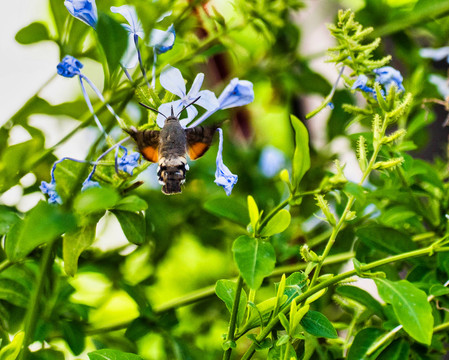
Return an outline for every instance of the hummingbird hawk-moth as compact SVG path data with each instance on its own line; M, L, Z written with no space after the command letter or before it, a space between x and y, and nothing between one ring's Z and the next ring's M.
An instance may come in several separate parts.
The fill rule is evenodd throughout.
M199 99L199 98L183 108L176 117L171 108L171 115L167 117L155 109L141 103L142 106L159 113L165 117L165 122L162 130L144 130L140 131L133 127L125 130L136 142L140 152L146 160L156 163L157 162L159 166L157 172L159 182L162 186L162 192L167 195L181 193L181 186L185 181L186 172L189 168L186 158L187 153L191 160L195 160L203 156L209 148L218 125L204 126L200 125L192 128L183 128L179 122L178 117L183 110Z

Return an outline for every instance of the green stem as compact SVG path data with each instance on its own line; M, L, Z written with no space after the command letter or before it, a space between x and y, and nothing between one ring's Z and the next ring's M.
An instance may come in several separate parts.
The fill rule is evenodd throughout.
M375 261L371 263L361 266L361 271L365 272L374 268L390 263L404 260L410 258L433 254L435 252L449 252L449 247L436 248L432 245L422 249L416 250L387 258ZM305 300L312 295L323 289L328 287L357 274L357 270L353 270L337 275L316 285L297 297L295 302L299 303ZM259 343L265 339L277 324L279 320L279 316L275 316L265 327L256 338L255 342ZM249 360L254 354L256 346L254 342L248 349L241 360ZM288 313L289 309L288 306L281 311L284 315Z
M445 322L447 323L443 323L435 327L434 326L433 333L436 333L444 330L449 329L449 322Z
M19 357L19 359L24 360L28 357L28 347L32 342L39 313L39 303L42 298L41 294L43 290L45 280L48 275L48 269L50 265L54 248L56 244L56 240L54 240L47 244L43 252L40 266L40 270L34 290L31 295L29 306L26 314L24 330L25 333L23 341L23 347Z
M14 263L7 259L4 260L4 261L0 263L0 272L4 271L5 270L11 266L15 264Z
M333 228L331 235L327 244L320 258L320 262L318 263L312 278L310 285L312 288L316 282L318 278L324 261L332 248L338 234L346 221L347 214L349 213L355 200L355 196L350 195L346 206L337 224ZM378 155L382 146L381 140L378 141L374 140L374 151L360 181L359 181L358 185L362 185L373 169L375 163ZM379 136L379 140L384 136L388 124L388 120L385 115L382 125Z
M179 298L174 299L154 308L154 312L158 314L192 304L214 296L215 294L215 284L207 287L194 291ZM301 264L290 265L277 268L267 277L278 277L285 273L292 273L298 271L303 270L307 267L307 263L299 263ZM130 321L114 325L108 327L93 329L87 329L86 334L91 335L111 332L127 328L131 322ZM330 256L324 261L324 265L328 265L346 261L354 257L353 251L339 254ZM231 280L238 280L235 278Z
M228 334L226 340L228 342L233 342L235 339L235 331L237 318L240 299L241 292L243 287L243 279L240 275L237 281L237 285L231 316L229 326ZM231 356L232 351L232 347L230 347L223 353L223 360L229 360Z
M371 345L368 349L366 353L367 356L369 356L375 352L377 350L390 339L399 331L404 327L402 325L398 325L398 326L382 336Z

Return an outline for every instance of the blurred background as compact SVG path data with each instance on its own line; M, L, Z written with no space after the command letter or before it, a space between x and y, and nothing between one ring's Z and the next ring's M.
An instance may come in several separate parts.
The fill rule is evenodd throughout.
M217 279L236 276L230 247L233 240L244 231L248 221L245 206L247 194L253 195L262 209L271 209L286 196L288 190L279 177L280 170L291 167L293 136L288 116L291 112L306 122L311 138L312 167L304 181L304 190L314 189L331 167L335 157L346 163L345 173L349 180L358 180L360 176L351 141L344 134L365 131L369 123L350 125L350 118L341 108L342 103L354 104L363 101L340 82L334 97L334 110L327 107L311 120L305 121L305 115L320 105L336 81L339 69L327 61L326 50L334 44L325 24L333 22L339 9L351 8L364 26L373 26L383 42L377 53L378 57L392 55L391 65L400 70L407 81L403 84L419 99L429 98L444 99L435 87L427 81L428 69L445 77L447 69L446 61L430 62L419 57L419 47L445 47L449 34L449 22L446 17L419 19L420 11L440 2L409 0L320 0L246 3L262 21L230 35L224 43L218 42L206 56L182 65L183 75L190 83L198 71L207 76L203 87L219 93L232 77L253 81L256 100L247 107L217 114L211 121L226 120L224 161L239 180L230 199L213 183L217 143L200 161L192 163L182 196L167 197L160 193L153 164L138 177L145 183L135 192L148 202L146 243L138 248L128 243L116 218L108 213L99 223L93 248L84 253L80 261L78 274L69 281L74 290L69 300L89 309L90 324L95 328L105 329L132 321L139 314L136 302L125 288L139 285L154 309L160 309L174 299L204 287L208 292ZM47 24L51 35L54 27L47 0L23 0L4 3L0 29L0 123L7 134L0 139L10 146L32 139L34 128L43 133L43 149L49 149L79 126L81 117L87 110L77 80L56 76L56 66L64 54L54 41L43 41L27 44L29 39L18 42L15 37L19 30L36 21ZM138 351L147 359L171 359L174 353L183 352L207 359L216 359L221 353L222 334L227 328L228 314L218 299L214 298L206 306L200 302L167 314L151 332L133 342L123 337L123 333L104 333L90 339L89 350L98 344L113 344L127 351ZM0 196L0 204L26 212L44 198L38 187L42 180L49 181L51 166L56 159L68 156L84 160L98 136L98 130L92 124L78 129L74 135L56 147L34 171L17 175L17 181ZM307 241L319 250L329 230L312 215L316 212L313 199L305 198L300 210L291 209L296 216L286 232L273 238L280 266L300 262L299 246ZM446 114L443 106L415 109L414 117L425 117L430 130L415 129L412 140L417 144L414 154L427 159L446 158L448 129L442 127ZM178 36L173 52L166 54L163 62L168 63L190 45L192 34L202 37L201 17L195 12L193 17L175 25ZM93 56L85 56L83 72L101 89L104 80L102 66ZM241 17L231 1L207 1L206 10L213 7L231 24ZM126 104L121 116L136 124L145 124L147 116L134 99ZM105 11L123 2L97 0L98 10ZM24 105L36 94L47 103L24 109ZM339 241L334 253L351 250L352 242ZM260 298L274 290L271 283L259 291ZM337 310L323 299L324 312L331 314ZM61 340L55 339L68 358L73 356ZM116 126L111 133L117 139L125 136ZM147 4L150 10L161 12L155 2ZM164 10L170 8L172 1L160 1ZM233 210L224 214L219 211L223 204ZM189 2L177 2L175 12ZM111 119L103 113L101 119L110 125ZM342 236L353 237L349 228ZM328 270L337 272L341 263ZM244 1L236 1L237 5L245 8ZM84 24L74 21L80 29ZM93 92L88 93L97 102Z

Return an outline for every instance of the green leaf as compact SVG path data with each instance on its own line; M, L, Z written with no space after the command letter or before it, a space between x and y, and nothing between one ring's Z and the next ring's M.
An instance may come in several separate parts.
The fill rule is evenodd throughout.
M21 219L20 218L15 211L10 210L5 206L0 206L0 235L3 235L9 232L10 228L17 222Z
M368 309L372 311L377 315L382 318L384 317L382 305L367 292L360 288L353 286L343 285L336 288L336 293L340 295L348 298L358 302L363 305Z
M75 198L74 205L74 209L80 214L84 215L101 212L111 208L115 206L119 199L119 197L117 193L114 189L102 187L93 187L95 188L90 188L82 192Z
M449 294L449 288L439 284L436 284L431 287L429 291L430 294L437 297Z
M380 355L377 359L380 360L398 360L409 359L410 348L410 344L406 341L403 339L399 339L392 342Z
M218 280L215 287L215 293L225 304L231 314L236 293L236 289L237 285L235 281L229 280ZM242 324L244 319L245 311L247 303L247 295L243 288L240 296L237 317L237 324Z
M245 235L235 239L232 250L234 254L234 258L241 275L247 284L251 289L256 290L261 286L263 279L273 271L275 265L276 259L274 250L271 244L263 241L259 239L255 239Z
M109 349L101 349L87 354L90 360L142 360L142 358L138 355L117 350Z
M405 331L413 338L417 341L430 346L432 337L434 320L431 307L427 300L425 292L419 289L406 280L402 280L394 282L384 279L378 278L374 280L378 288L379 294L384 301L392 305L398 321L402 324Z
M70 214L63 212L61 208L41 201L28 213L23 221L16 223L8 234L6 239L5 250L9 259L14 262L22 259L38 246L52 240L66 232L73 230L76 224L74 217Z
M250 220L248 214L247 207L240 202L232 198L226 197L227 198L221 197L209 200L204 204L205 210L219 217L225 218L231 221L246 227Z
M290 116L292 126L294 130L295 136L295 148L292 161L292 183L295 191L296 191L304 175L310 167L309 140L308 131L304 124L297 118L293 115Z
M63 251L64 269L68 276L73 276L76 274L78 266L78 260L81 253L91 245L95 239L96 224L94 223L88 225L84 227L79 228L72 232L66 233L63 237Z
M348 360L362 360L370 358L366 354L367 351L376 340L383 334L382 330L375 328L365 328L358 332L355 337L351 346L348 353Z
M47 40L51 40L48 30L45 24L38 22L34 22L18 31L15 37L16 41L21 44L25 45L35 43L41 41Z
M28 307L28 302L30 293L29 289L24 287L23 285L18 282L11 279L4 278L0 278L0 299L8 302L14 305L24 308Z
M97 25L97 32L99 41L105 53L110 74L112 74L119 67L120 61L128 45L128 35L123 26L107 15L103 13L100 13Z
M309 310L306 314L301 320L300 323L303 327L305 331L317 337L321 337L334 339L338 337L337 333L330 321L322 314L320 312Z
M131 195L124 198L119 201L114 207L114 209L132 212L137 212L146 210L148 207L148 205L146 201L135 195Z
M391 254L397 254L414 250L418 247L416 245L409 236L395 229L377 225L372 225L357 229L356 234L363 243L373 249L382 251Z
M267 237L283 232L289 225L291 220L291 216L288 210L282 209L274 215L262 229L260 233L261 237Z
M78 355L84 350L85 346L85 334L82 327L82 324L77 322L71 321L64 321L60 323L60 324L63 335L64 340L66 341L74 355Z
M39 350L34 352L33 351L31 356L30 354L30 359L35 360L64 360L65 358L64 353L56 350L50 349L42 349L44 350Z
M25 333L21 331L14 336L14 338L11 343L7 345L0 350L0 360L13 360L17 359L18 356L22 347L22 345Z
M251 225L253 230L255 231L257 223L259 219L259 210L254 198L250 195L248 195L247 199L248 205L248 209L250 220Z
M145 218L142 214L126 211L116 210L111 211L116 217L120 224L123 231L129 242L139 245L145 243L146 229L146 225Z

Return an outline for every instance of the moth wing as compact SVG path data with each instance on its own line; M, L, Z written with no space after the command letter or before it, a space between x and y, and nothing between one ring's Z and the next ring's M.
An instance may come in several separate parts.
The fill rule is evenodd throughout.
M211 144L216 130L218 126L213 125L211 126L198 126L191 128L186 129L187 147L187 151L189 156L191 160L195 160L199 158L204 155L209 148Z
M134 128L124 130L136 141L138 146L139 150L146 160L150 161L155 163L158 162L158 152L160 131L156 130L146 130L140 131Z

